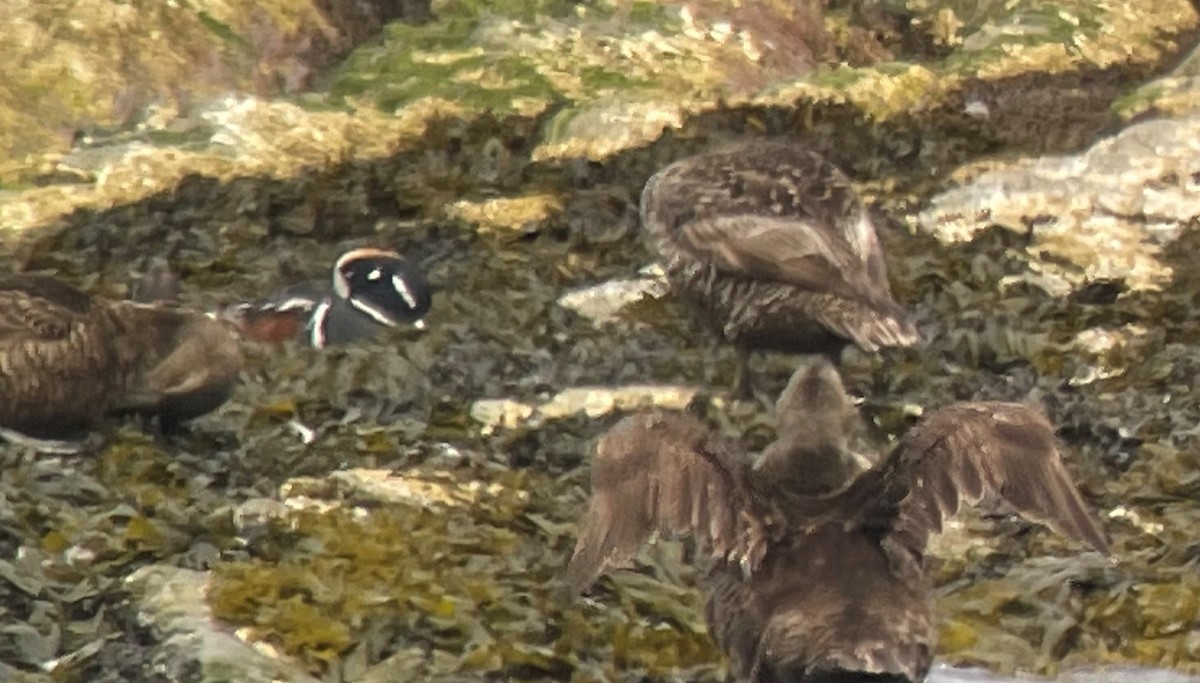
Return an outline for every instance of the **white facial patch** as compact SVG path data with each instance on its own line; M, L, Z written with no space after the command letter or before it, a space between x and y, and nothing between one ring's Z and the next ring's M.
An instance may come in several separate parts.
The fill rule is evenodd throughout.
M344 276L339 269L334 269L332 283L335 294L340 298L345 299L350 296L349 284Z
M412 292L402 277L398 275L392 275L392 281L393 287L405 302L409 308L414 310L418 308L418 304Z

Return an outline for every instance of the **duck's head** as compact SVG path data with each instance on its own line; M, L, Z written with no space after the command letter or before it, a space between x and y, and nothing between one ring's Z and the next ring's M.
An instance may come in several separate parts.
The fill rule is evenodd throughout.
M848 447L848 435L858 419L858 413L851 398L846 392L836 368L825 358L819 357L795 371L776 403L778 438L760 454L755 464L756 469L766 471L786 489L805 495L820 495L839 489L850 482L861 471L862 465Z
M814 443L844 443L846 434L858 414L852 399L847 393L836 368L827 358L817 356L808 363L797 368L776 402L776 412L780 432L803 432L807 441Z
M409 324L419 328L424 328L423 318L431 307L432 296L428 283L419 268L393 251L370 248L360 248L344 253L336 262L333 271L333 289L336 296L346 301L357 310L381 325L394 326Z

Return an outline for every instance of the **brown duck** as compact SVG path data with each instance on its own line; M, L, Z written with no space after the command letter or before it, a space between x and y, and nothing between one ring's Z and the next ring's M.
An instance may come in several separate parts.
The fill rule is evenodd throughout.
M712 637L730 659L733 677L744 682L923 681L929 671L935 644L930 582L922 568L927 539L962 505L989 495L1000 497L1026 517L1105 553L1106 537L1089 512L1060 461L1051 426L1044 416L1025 405L1009 403L959 403L937 410L918 423L879 465L856 476L845 448L843 424L853 411L830 364L799 370L780 399L781 436L755 460L732 441L682 413L653 412L627 417L599 440L593 460L591 501L564 579L575 593L585 588L608 569L627 563L653 534L692 536L711 563L707 619Z
M818 153L788 142L762 140L734 145L678 161L657 172L646 184L641 200L642 221L650 243L663 262L674 291L739 352L735 393L747 399L752 393L748 354L753 350L826 355L836 361L845 345L854 344L865 350L912 345L920 339L915 326L891 295L882 248L871 219L844 174Z
M99 418L112 412L133 411L157 415L163 422L172 423L197 417L220 406L231 394L243 363L240 347L228 324L195 312L164 306L94 298L71 286L48 276L17 274L0 276L0 428L43 439L76 437Z

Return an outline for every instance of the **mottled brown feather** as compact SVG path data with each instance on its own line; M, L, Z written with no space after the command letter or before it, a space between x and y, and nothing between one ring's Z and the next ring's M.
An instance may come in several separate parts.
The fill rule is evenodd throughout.
M763 350L834 355L851 342L870 352L886 346L907 346L917 342L920 335L904 310L892 298L883 251L869 216L845 175L818 153L788 142L760 140L726 147L675 162L648 180L641 197L642 220L649 242L662 261L673 289L713 328L742 351Z
M781 217L750 214L729 216L714 215L702 220L697 216L679 228L680 241L696 258L707 260L722 274L768 282L787 283L808 291L828 292L842 297L874 302L890 294L888 280L876 281L869 275L867 257L882 258L881 249L875 240L868 241L866 253L858 253L844 235L810 219L799 220L795 217Z
M73 321L91 312L91 301L85 294L53 278L36 275L0 276L0 338L8 342L20 342L28 340L56 340L70 335Z
M985 402L956 404L934 411L909 431L878 469L862 477L846 492L845 505L849 508L873 502L876 514L886 509L893 519L887 545L896 553L896 560L922 557L929 535L941 532L943 520L953 516L963 504L974 504L987 495L1005 501L1022 516L1107 554L1108 541L1078 492L1058 453L1052 425L1040 411L1020 403Z
M828 518L801 533L788 534L770 548L761 566L749 576L729 566L715 568L708 576L710 594L706 615L715 642L728 655L736 681L798 680L797 672L821 669L896 674L915 681L923 678L931 661L936 637L926 582L897 581L888 558L873 538Z
M584 587L606 570L630 558L655 531L699 535L715 561L709 575L708 625L715 640L731 659L731 670L738 681L798 680L815 672L855 671L915 681L925 678L936 640L929 585L921 567L927 541L960 506L990 494L1008 501L1018 512L1105 553L1106 536L1087 509L1060 460L1050 423L1029 406L1009 403L961 403L935 411L915 426L880 465L858 476L846 460L844 429L854 410L831 365L823 362L798 370L779 401L780 435L747 470L748 455L692 418L659 412L627 418L599 441L594 462L592 499L566 576L575 590Z
M122 301L114 302L95 299L61 281L38 275L0 275L0 426L39 437L74 434L109 412L124 410L171 413L172 418L188 419L216 407L231 392L242 363L241 349L227 325L199 313Z
M739 552L745 553L747 540L753 533L742 513L752 508L743 484L751 461L735 443L713 432L693 417L684 414L655 411L624 418L598 441L593 455L591 477L592 493L576 547L563 577L570 589L577 592L589 585L608 568L624 566L656 532L664 537L693 536L704 555L723 559Z

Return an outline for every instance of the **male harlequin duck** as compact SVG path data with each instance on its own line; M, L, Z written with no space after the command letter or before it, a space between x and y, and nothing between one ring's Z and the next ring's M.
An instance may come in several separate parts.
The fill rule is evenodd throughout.
M423 316L430 310L432 299L430 287L421 271L394 251L361 247L340 255L333 268L332 282L314 281L295 285L266 301L253 304L239 304L228 309L224 315L238 326L246 338L276 343L297 337L317 348L363 340L383 328L410 324L419 329L424 327Z
M868 681L898 683L925 680L936 645L931 584L922 567L927 540L963 505L989 495L1001 497L1022 515L1105 553L1107 538L1084 503L1060 460L1050 423L1037 410L1015 403L957 403L933 412L912 428L880 465L854 476L842 429L852 409L833 366L823 359L797 371L779 402L779 439L756 458L691 416L660 411L628 416L600 439L593 454L591 499L564 580L577 593L610 568L623 566L653 534L694 536L709 567L707 619L712 637L730 659L733 677L742 682Z
M762 140L734 145L678 161L659 171L646 183L641 200L642 221L651 247L663 261L672 289L738 351L738 370L734 390L742 398L752 395L748 356L753 349L805 354L825 354L835 361L848 343L872 352L881 347L912 345L919 340L918 330L891 295L883 252L870 217L843 173L818 153L788 142Z
M53 277L27 274L0 275L0 429L39 439L75 438L106 414L129 411L156 415L164 422L173 423L194 418L216 409L231 395L244 361L236 334L227 323L201 313L155 304L97 299Z

